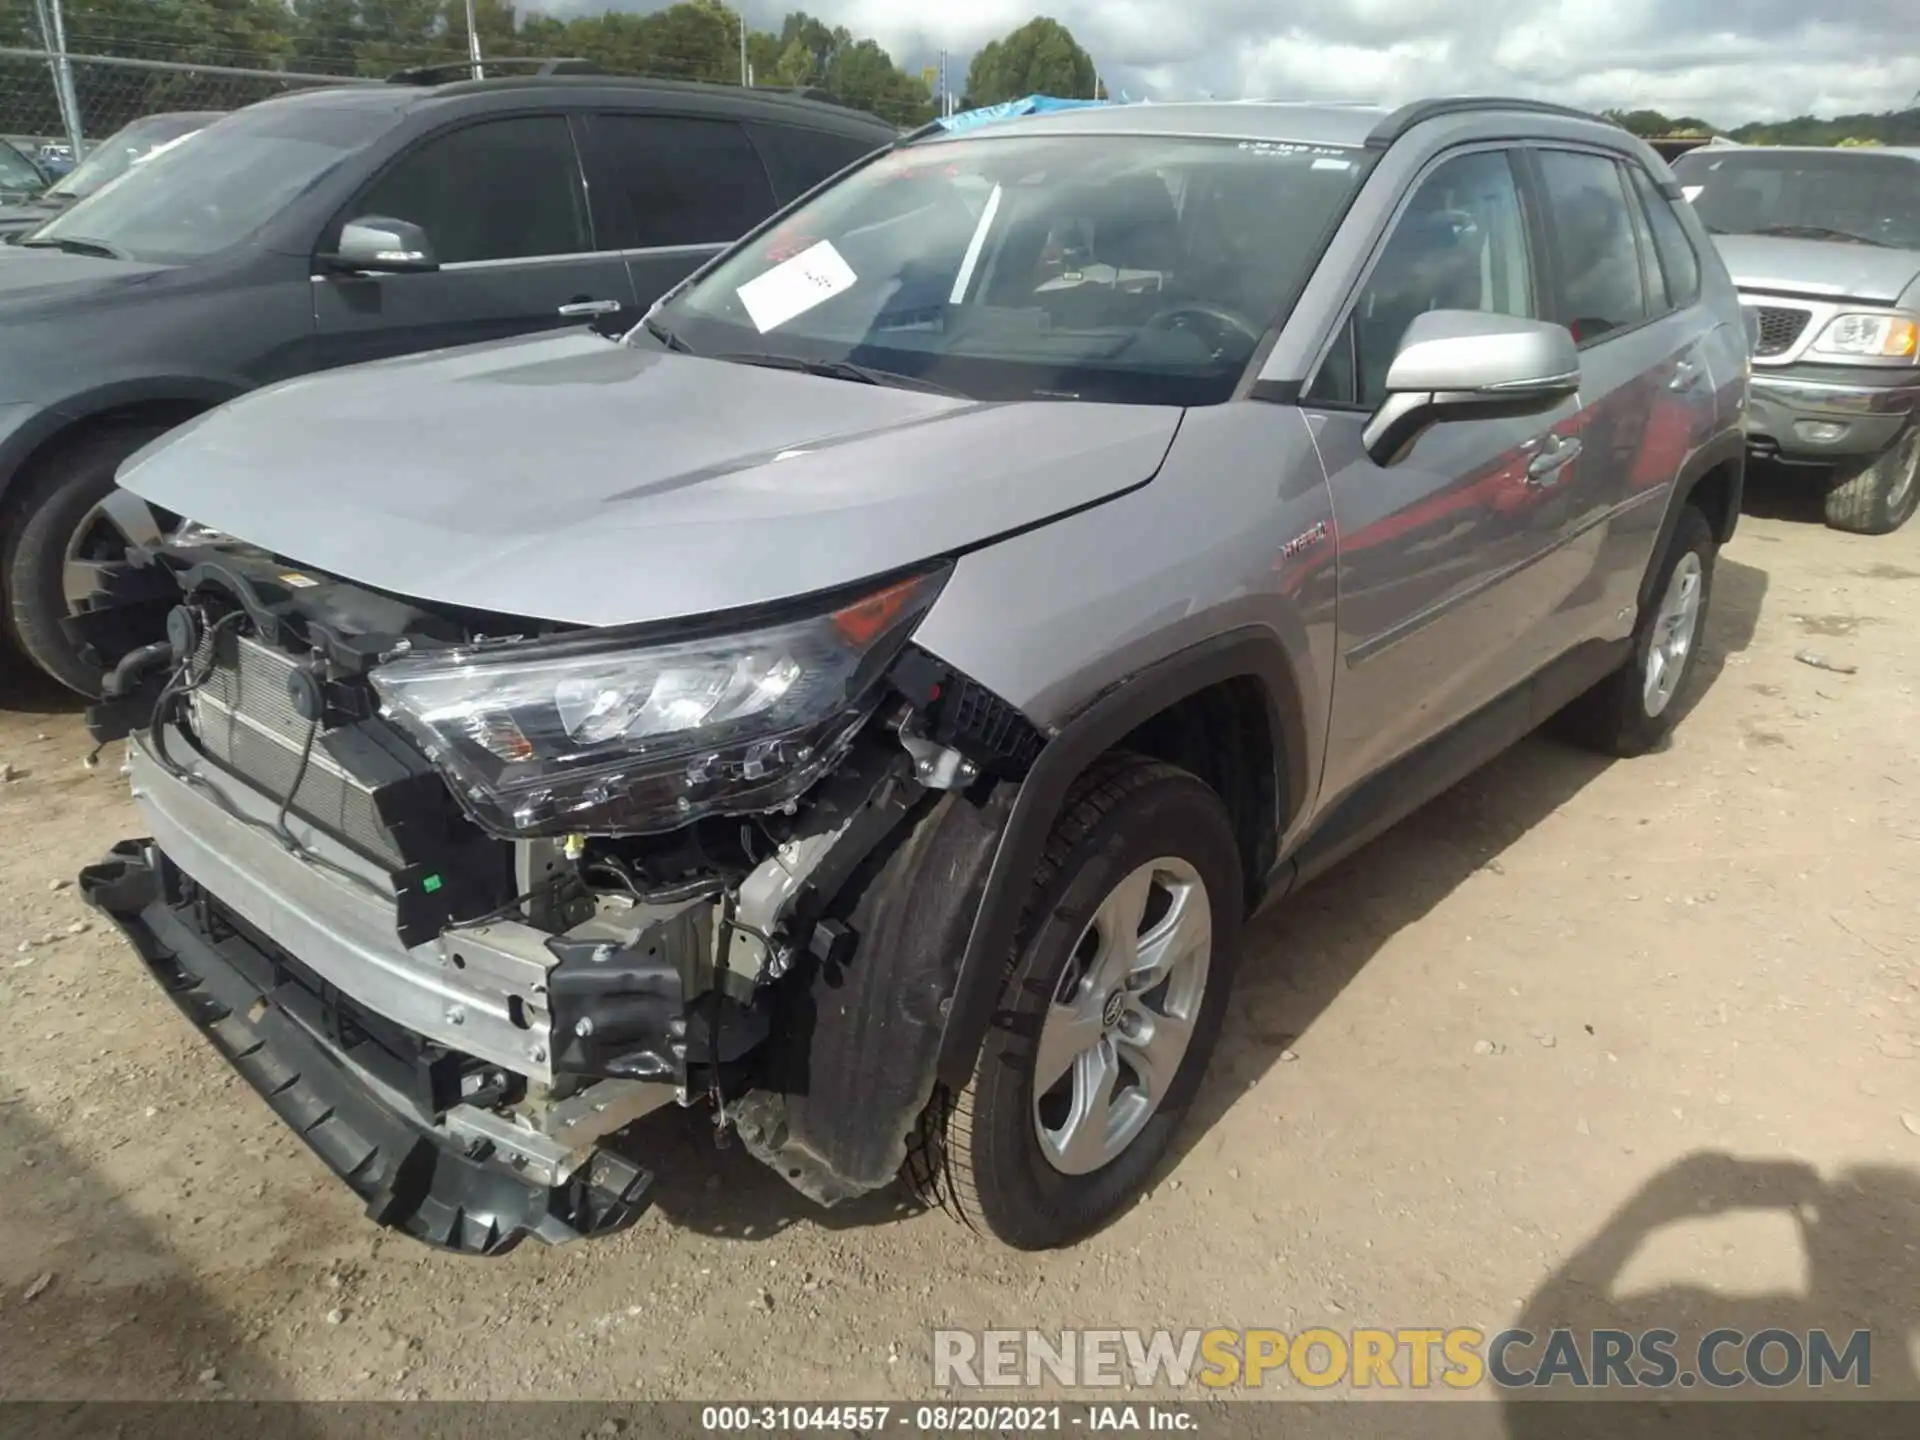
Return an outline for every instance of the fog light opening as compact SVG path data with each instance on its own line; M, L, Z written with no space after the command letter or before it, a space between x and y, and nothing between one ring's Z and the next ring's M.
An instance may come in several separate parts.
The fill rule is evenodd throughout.
M1813 420L1800 420L1793 423L1795 434L1799 439L1816 444L1833 444L1846 437L1849 427L1845 422Z

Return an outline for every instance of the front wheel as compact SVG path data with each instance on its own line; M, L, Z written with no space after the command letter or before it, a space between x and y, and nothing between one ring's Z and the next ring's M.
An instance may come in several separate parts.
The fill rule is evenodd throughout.
M1032 1250L1066 1245L1097 1230L1138 1196L1166 1152L1209 1061L1224 1015L1243 906L1242 870L1228 815L1218 795L1189 772L1135 756L1104 761L1070 796L1031 888L996 1019L969 1083L959 1095L938 1094L922 1118L909 1170L925 1197L1016 1248Z
M1854 533L1876 535L1891 533L1906 523L1920 504L1920 421L1915 422L1886 450L1872 460L1842 469L1836 476L1825 498L1825 520L1830 527Z
M156 544L168 519L114 484L119 464L162 432L157 429L131 426L102 429L65 448L24 481L25 489L13 518L0 570L4 578L6 613L12 634L28 658L62 684L88 697L99 694L102 672L67 638L61 621L83 609L105 566L123 559L128 546Z

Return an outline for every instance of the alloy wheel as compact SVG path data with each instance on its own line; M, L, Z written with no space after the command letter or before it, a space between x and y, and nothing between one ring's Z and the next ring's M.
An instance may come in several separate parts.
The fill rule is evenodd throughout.
M135 495L116 487L85 515L69 536L62 558L61 583L69 614L79 614L99 587L105 567L123 561L128 547L156 545L163 540L171 517L159 512Z
M1093 914L1072 953L1045 1014L1033 1063L1033 1120L1042 1151L1053 1168L1071 1175L1090 1174L1116 1159L1137 1138L1159 1108L1185 1057L1205 994L1212 951L1211 907L1205 884L1191 863L1165 856L1139 866L1110 891Z
M1677 692L1696 638L1704 583L1703 567L1699 555L1690 549L1680 557L1661 601L1653 625L1643 683L1643 704L1648 717L1660 717Z
M1888 515L1897 516L1920 476L1920 424L1909 429L1894 459L1893 480L1887 496L1886 508Z

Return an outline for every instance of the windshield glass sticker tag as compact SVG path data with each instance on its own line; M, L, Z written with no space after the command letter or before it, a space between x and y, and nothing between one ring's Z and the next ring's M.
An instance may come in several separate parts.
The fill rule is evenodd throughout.
M736 294L759 332L764 334L855 285L857 277L830 241L823 240L737 288Z
M1690 203L1695 200L1704 188L1704 185L1689 185L1682 187L1682 195L1684 200Z

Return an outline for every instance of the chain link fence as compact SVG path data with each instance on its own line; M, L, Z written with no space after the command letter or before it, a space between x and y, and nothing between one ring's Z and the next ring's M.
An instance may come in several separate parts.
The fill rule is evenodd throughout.
M0 47L0 134L27 148L74 143L61 102L61 84L69 85L81 146L89 149L131 121L159 113L185 111L229 111L281 93L321 85L360 83L352 77L294 71L257 69L84 54L58 55L45 51Z
M409 6L360 0L328 0L351 11L354 23L333 35L302 28L302 19L322 12L317 2L266 11L287 24L275 29L222 27L221 7L188 7L200 23L186 23L179 0L152 0L135 7L98 0L0 0L0 135L33 150L46 145L91 148L134 119L170 111L229 111L287 91L320 85L366 83L421 66L462 66L470 60L460 3L408 0L412 7L441 17L423 29L384 22ZM511 10L500 34L480 25L484 59L583 58L612 73L739 84L746 70L757 83L779 85L769 34L742 35L735 13L711 0L695 4L673 7L679 16L612 15L586 29L529 15L515 28ZM847 99L905 128L933 114L931 103L895 87Z

